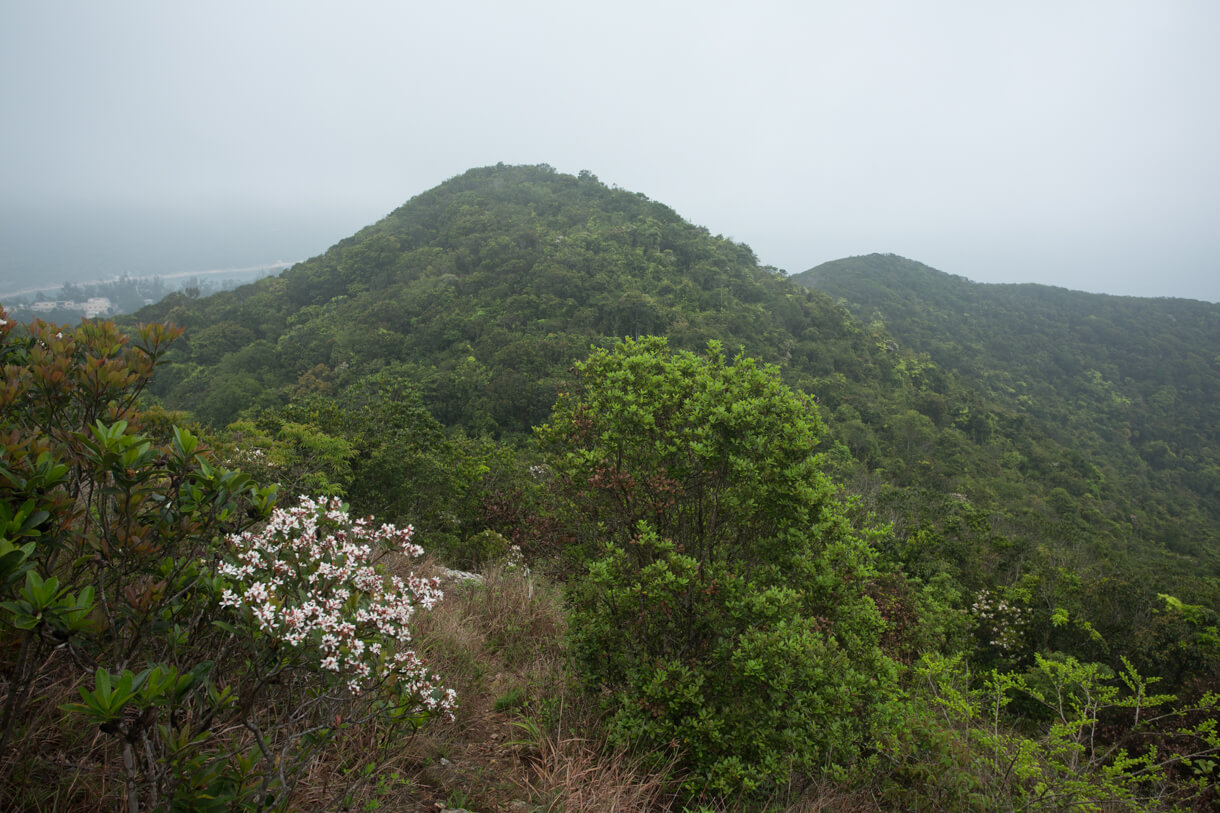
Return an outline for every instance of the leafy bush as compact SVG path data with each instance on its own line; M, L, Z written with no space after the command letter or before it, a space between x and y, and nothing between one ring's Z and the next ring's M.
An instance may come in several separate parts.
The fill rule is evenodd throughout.
M89 809L121 802L130 810L286 809L303 770L340 728L376 718L384 737L399 737L453 704L408 647L410 613L439 599L434 585L413 580L385 581L371 563L379 548L401 547L418 556L406 531L350 519L337 502L305 503L293 511L273 511L274 490L259 488L244 474L219 468L201 440L160 413L142 412L135 403L176 330L154 325L142 328L134 345L110 324L83 323L73 330L37 322L20 330L0 313L0 763L0 801L15 809L41 808L40 795ZM248 529L271 517L256 534Z
M848 524L814 453L821 426L811 404L744 357L729 365L714 342L705 360L686 352L672 354L663 339L642 339L597 352L577 367L577 386L559 397L551 422L538 431L581 528L587 572L571 584L571 638L576 661L587 683L607 693L615 739L678 754L689 773L688 790L733 794L767 791L817 767L849 764L867 741L892 688L895 669L878 645L883 621L867 591L874 581L872 555Z
M1181 703L1173 695L1150 692L1157 679L1143 677L1127 659L1120 674L1102 664L1081 662L1069 656L1035 656L1034 665L1023 673L991 671L972 680L962 657L925 654L914 667L912 685L880 739L880 752L889 765L879 775L880 794L901 809L1068 809L1097 810L1202 809L1214 802L1220 741L1215 714L1220 697L1209 693L1195 703ZM1032 703L1044 712L1042 723L1034 726L1026 715L1021 729L1014 729L1013 706Z

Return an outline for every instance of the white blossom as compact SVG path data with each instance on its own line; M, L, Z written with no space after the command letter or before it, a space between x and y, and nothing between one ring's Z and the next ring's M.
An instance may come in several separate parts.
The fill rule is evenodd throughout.
M231 583L221 591L220 606L247 613L259 631L317 659L319 669L345 675L345 686L353 695L386 687L423 710L452 715L457 694L440 686L409 645L412 639L409 623L417 606L430 610L443 597L437 580L413 576L386 578L370 563L377 548L395 549L410 557L420 557L424 550L410 541L414 529L382 525L374 528L371 519L350 520L340 500L302 497L295 508L275 510L261 533L238 533L228 538L231 559L218 566L218 573Z

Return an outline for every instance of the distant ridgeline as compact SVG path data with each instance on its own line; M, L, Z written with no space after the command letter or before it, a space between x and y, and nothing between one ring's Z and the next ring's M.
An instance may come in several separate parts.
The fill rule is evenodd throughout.
M1220 523L1220 305L1184 299L1152 299L1091 294L1044 286L978 284L893 255L873 255L829 262L795 276L793 280L833 295L860 319L886 331L902 345L955 375L987 400L1031 421L1071 452L1063 466L1015 451L1001 458L1002 464L1051 485L1046 506L1060 519L1087 532L1106 526L1116 535L1156 543L1176 553L1215 561Z
M1220 544L1220 305L1181 299L1149 299L1084 293L1034 284L980 284L896 256L878 254L827 262L792 279L832 295L873 330L886 330L904 349L952 374L988 401L1048 435L1067 453L1064 459L1048 459L1017 446L1002 453L996 463L1040 485L1043 511L1072 537L1120 539L1137 559L1155 548L1171 570L1177 556L1183 570L1202 563L1213 577Z
M485 436L525 460L532 454L531 427L544 423L573 363L622 336L665 335L673 348L703 351L709 338L779 369L787 384L815 395L828 429L823 462L845 489L859 495L858 509L894 526L878 553L924 583L940 583L964 610L981 590L998 591L1038 617L1025 631L1027 647L1108 657L1108 642L1132 637L1156 672L1158 591L1214 606L1220 605L1220 456L1216 434L1220 421L1220 307L1203 303L1106 297L1033 286L980 286L896 257L855 258L821 266L794 278L759 264L751 249L686 222L667 206L602 183L592 174L564 175L546 167L497 166L470 171L414 198L385 218L278 276L205 298L174 294L138 313L138 319L169 321L188 328L152 384L157 397L219 428L245 416L262 430L344 436L344 413L368 407L369 380L398 382L398 396L420 406L414 419L442 471L444 443ZM508 536L515 527L497 526L491 496L476 495L435 512L435 531L462 541L491 525ZM353 485L362 477L358 453L343 471Z

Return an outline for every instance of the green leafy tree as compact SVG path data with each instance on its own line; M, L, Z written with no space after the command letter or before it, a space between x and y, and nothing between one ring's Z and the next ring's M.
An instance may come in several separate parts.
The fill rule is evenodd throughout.
M588 559L587 572L571 586L574 655L588 684L607 690L617 738L679 753L690 773L688 789L732 793L766 791L818 766L850 763L864 743L894 681L894 668L879 646L883 622L869 591L876 581L870 550L850 527L814 452L822 427L811 402L780 383L775 372L740 356L731 364L715 342L703 359L688 352L672 353L663 339L647 338L596 351L577 367L576 385L558 398L551 422L538 431L571 514L582 518L578 543Z
M411 525L427 536L434 548L443 548L459 566L473 566L462 550L462 542L485 528L476 522L477 504L475 487L486 470L487 445L458 436L451 439L424 406L411 370L403 365L391 365L374 374L362 377L332 398L313 393L296 399L281 409L264 411L253 421L237 421L227 428L232 464L298 493L333 494L348 500L356 511Z
M275 422L274 432L263 429L253 421L243 420L230 424L222 434L218 450L227 463L248 473L260 482L275 483L283 493L323 495L345 497L352 478L351 462L357 451L346 440L326 434L312 425L287 421Z

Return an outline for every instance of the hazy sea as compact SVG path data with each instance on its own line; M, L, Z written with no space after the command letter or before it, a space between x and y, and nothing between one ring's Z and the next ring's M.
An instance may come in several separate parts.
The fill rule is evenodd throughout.
M23 292L56 291L65 284L112 280L122 276L139 277L159 276L167 279L206 276L216 279L265 276L269 268L276 272L296 262L319 254L365 225L340 216L322 214L292 217L271 213L231 212L191 216L175 213L116 211L83 207L56 212L36 211L0 205L0 301Z

